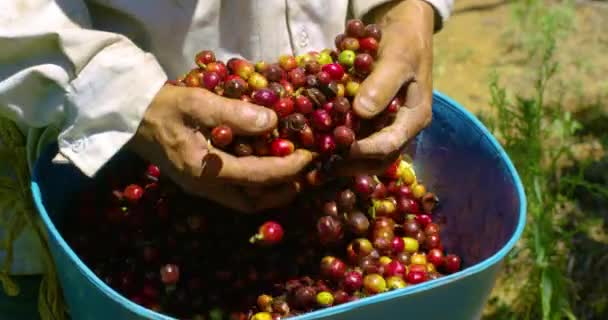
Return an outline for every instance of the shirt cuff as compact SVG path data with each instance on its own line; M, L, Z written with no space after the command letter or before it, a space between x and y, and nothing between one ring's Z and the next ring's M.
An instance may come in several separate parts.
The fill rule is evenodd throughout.
M352 0L352 12L355 19L361 19L373 9L384 4L393 1L397 0Z
M453 7L453 0L421 0L430 4L434 8L435 14L435 32L441 30L449 18L451 14Z
M135 133L148 106L167 79L165 72L152 55L144 52L135 46L122 42L116 42L96 55L85 67L69 86L67 96L68 110L76 114L67 114L63 132L58 137L59 153L66 158L86 175L91 177L125 145Z
M435 14L435 32L436 32L442 29L444 24L450 16L452 10L453 4L453 0L421 0L429 3L433 7ZM375 8L386 3L393 1L408 1L406 0L352 0L352 9L354 18L362 19L365 15Z

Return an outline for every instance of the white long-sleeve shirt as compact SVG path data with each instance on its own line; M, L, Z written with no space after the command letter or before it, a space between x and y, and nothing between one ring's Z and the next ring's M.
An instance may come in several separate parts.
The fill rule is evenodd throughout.
M60 153L88 176L92 176L133 136L148 105L167 79L179 76L194 66L193 57L202 49L212 49L222 61L237 55L252 60L276 60L279 54L290 53L296 54L333 47L334 36L343 31L346 19L352 17L361 18L372 9L390 0L199 0L54 0L0 0L0 115L13 119L28 136L29 144L35 146L34 155L29 155L30 164L45 143L57 139ZM425 0L433 5L440 21L448 20L454 0ZM25 249L16 251L16 269L35 274L36 266L25 266L30 260L20 260L20 255Z
M297 1L293 0L225 0L221 1L169 0L130 1L126 0L14 0L0 2L0 114L14 119L23 127L41 127L54 126L58 131L59 152L90 177L132 137L149 103L168 77L174 78L192 68L194 55L202 49L213 49L221 60L238 55L252 60L275 59L282 53L301 53L333 46L334 36L342 31L347 16L361 17L375 7L390 0ZM448 18L454 0L428 0L444 20Z

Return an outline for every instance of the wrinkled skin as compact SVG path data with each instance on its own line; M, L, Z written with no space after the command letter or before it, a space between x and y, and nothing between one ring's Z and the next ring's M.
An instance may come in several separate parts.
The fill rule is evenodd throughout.
M399 94L404 100L404 107L399 110L393 124L361 140L355 142L351 148L349 163L340 169L341 173L348 175L363 171L370 173L382 172L396 157L406 143L430 123L432 115L431 109L432 101L432 43L434 31L434 9L427 3L420 0L408 0L389 3L370 13L371 21L380 25L382 32L377 61L371 74L362 83L354 102L354 110L360 117L368 119L378 115L388 106L393 97Z
M277 116L269 109L238 100L224 98L204 89L166 85L160 90L147 110L135 136L130 143L130 147L142 157L154 163L188 193L206 198L238 211L248 213L276 207L289 203L299 190L293 182L298 173L311 162L313 155L306 150L298 150L286 157L236 157L211 146L208 142L210 130L215 126L223 124L230 126L236 135L258 135L270 131L277 126Z

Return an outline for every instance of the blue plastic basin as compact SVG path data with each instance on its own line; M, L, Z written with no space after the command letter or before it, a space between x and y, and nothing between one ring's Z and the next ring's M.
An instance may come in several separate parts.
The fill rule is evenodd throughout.
M525 197L519 177L508 156L482 124L472 115L448 97L435 92L432 124L412 142L410 153L413 157L417 173L428 188L438 194L442 202L442 214L447 216L448 226L443 232L445 248L460 255L466 268L454 274L435 280L327 309L291 318L295 320L314 319L344 319L359 320L382 319L479 319L494 282L501 263L519 238L525 226ZM75 192L89 181L72 166L51 164L53 153L51 149L38 160L33 177L32 186L35 203L48 231L51 251L58 270L60 279L73 319L121 319L173 319L132 303L102 282L79 258L69 246L59 232L64 212Z

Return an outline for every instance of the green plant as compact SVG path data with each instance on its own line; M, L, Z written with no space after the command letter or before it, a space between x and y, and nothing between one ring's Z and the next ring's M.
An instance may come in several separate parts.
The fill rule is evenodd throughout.
M495 318L540 319L575 319L571 306L573 294L571 283L567 276L567 259L574 232L566 229L568 221L562 211L563 205L572 199L572 182L577 180L577 185L581 185L582 178L577 175L563 172L560 163L565 158L572 158L571 140L580 128L580 124L559 106L548 106L545 102L547 85L560 69L555 57L558 40L566 34L573 22L573 12L570 1L563 1L560 5L550 6L539 0L527 0L516 3L513 7L518 30L516 40L517 46L525 51L532 67L536 71L533 94L530 98L517 95L514 99L509 97L507 90L499 85L499 77L495 73L490 84L492 105L497 113L485 119L488 125L503 144L516 166L522 179L528 199L528 224L521 244L509 259L510 263L525 264L527 278L524 285L519 288L511 308L500 306Z
M57 274L50 253L47 243L47 236L33 205L31 191L29 186L30 180L30 175L27 158L26 142L25 138L15 123L8 119L0 116L0 159L7 162L12 170L8 172L0 174L0 225L5 232L4 237L0 238L0 249L6 252L6 256L0 268L0 283L5 293L9 296L17 296L20 290L19 286L11 277L10 273L13 257L13 243L27 229L31 229L43 247L42 253L45 271L40 284L38 303L41 320L61 320L66 318L65 306L57 278Z

